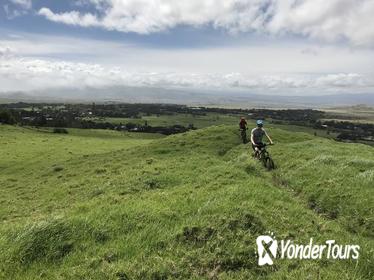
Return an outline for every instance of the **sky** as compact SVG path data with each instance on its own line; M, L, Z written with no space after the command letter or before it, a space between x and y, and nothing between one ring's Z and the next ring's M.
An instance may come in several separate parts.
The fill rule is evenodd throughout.
M123 86L174 88L200 90L235 91L262 94L297 95L317 95L341 93L374 93L374 8L374 0L149 0L0 0L0 92L13 92L17 91L32 92L49 89L104 88Z

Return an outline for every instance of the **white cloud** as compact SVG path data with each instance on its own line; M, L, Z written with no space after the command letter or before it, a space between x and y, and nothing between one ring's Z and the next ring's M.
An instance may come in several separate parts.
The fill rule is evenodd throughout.
M342 87L340 88L356 86L357 87L363 87L367 85L374 85L374 83L372 82L366 81L363 76L356 73L352 73L344 74L340 73L338 74L330 74L320 77L316 80L316 85L319 86L325 86Z
M99 26L97 19L94 15L90 14L85 14L83 15L76 11L72 11L68 13L57 14L53 13L50 9L46 8L43 8L39 10L39 15L42 15L49 19L49 20L57 22L61 22L70 25L79 25L84 27L93 26Z
M0 92L21 90L27 92L52 88L104 88L112 86L149 86L171 88L230 90L277 94L325 94L331 92L374 92L374 74L373 69L374 54L371 50L332 46L326 47L305 43L280 46L265 45L255 46L239 46L185 49L176 48L170 49L149 48L144 46L120 42L22 33L11 33L0 38Z
M14 4L12 5L7 4L3 5L3 8L8 19L12 19L17 17L20 16L27 14L28 12L32 7L32 1L30 0L9 0L9 3Z
M62 61L53 61L4 55L10 52L9 48L0 48L0 82L2 91L26 91L41 90L51 88L84 88L88 87L101 88L116 86L137 86L142 87L147 86L171 88L247 90L251 92L288 92L292 91L301 94L305 91L313 90L322 93L337 90L341 92L355 92L365 89L374 89L374 83L372 79L356 73L344 73L321 75L268 75L256 76L239 73L217 74L171 72L148 72L130 71L122 67L106 67L97 64L77 63Z
M357 73L361 74L374 73L374 51L358 48L353 50L348 47L340 46L321 46L313 44L300 42L284 43L278 41L257 45L252 45L241 42L241 45L227 46L218 46L199 48L158 48L133 42L88 39L65 36L58 36L23 33L17 33L1 34L0 45L7 46L20 56L74 61L113 66L123 66L134 71L191 73L197 71L201 73L226 73L235 72L259 75L286 73Z
M9 57L13 54L13 50L8 46L4 46L0 45L0 59L2 58Z
M328 41L348 40L354 46L374 46L374 0L368 0L263 0L190 0L186 1L164 0L83 0L80 4L91 3L96 9L96 13L82 13L75 11L60 13L55 13L46 7L40 9L39 14L52 21L85 27L90 26L100 27L109 30L115 30L123 32L134 32L143 34L164 31L180 25L200 26L207 25L226 30L233 33L244 32L256 32L277 35L291 33Z
M12 2L14 4L18 5L23 8L26 9L30 9L32 6L32 1L30 0L10 0L10 2Z

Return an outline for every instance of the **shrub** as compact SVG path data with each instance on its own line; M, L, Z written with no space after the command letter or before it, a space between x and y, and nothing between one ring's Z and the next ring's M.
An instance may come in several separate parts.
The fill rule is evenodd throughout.
M81 244L82 240L90 240L96 243L103 243L110 239L109 233L107 232L92 226L85 221L77 220L68 220L60 218L51 218L51 219L31 224L11 234L9 242L12 244L13 248L11 252L11 258L12 262L24 265L28 265L34 262L40 261L45 262L55 262L62 259L75 249L76 245Z
M41 260L50 261L55 261L62 258L74 249L74 231L68 223L58 220L51 220L38 223L26 228L17 235L14 240L15 248L13 255L13 259L18 262L24 264L29 264L35 261Z
M53 171L58 172L62 171L63 170L65 169L61 166L55 166L53 169Z
M16 123L16 119L15 118L10 111L6 110L0 110L0 123L10 124L14 124Z
M64 134L68 134L68 131L64 128L54 128L53 131L53 133Z

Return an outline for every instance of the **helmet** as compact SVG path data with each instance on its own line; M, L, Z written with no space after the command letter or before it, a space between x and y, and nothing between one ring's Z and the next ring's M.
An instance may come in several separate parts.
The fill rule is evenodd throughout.
M263 120L257 120L256 122L257 126L263 126L264 122L263 124Z

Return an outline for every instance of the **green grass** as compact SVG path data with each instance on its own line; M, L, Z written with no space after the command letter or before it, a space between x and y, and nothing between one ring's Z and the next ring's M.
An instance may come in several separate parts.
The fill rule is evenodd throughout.
M74 157L106 152L130 147L142 143L146 143L153 139L161 137L160 135L154 134L133 133L133 134L107 130L90 130L68 129L69 135L60 135L51 133L52 130L14 127L4 126L0 126L0 141L2 152L4 153L0 159L0 165L11 173L15 170L8 167L12 167L16 169L27 167L36 167L39 163L44 164L49 164L61 162Z
M67 135L58 135L47 132L0 125L0 167L1 222L0 229L0 278L7 279L229 279L372 279L374 270L373 216L374 150L370 146L339 143L305 133L290 132L275 127L269 130L277 144L269 149L278 167L274 172L267 172L250 155L250 146L241 144L237 127L220 125L162 138L144 139L147 135L73 130ZM255 238L271 230L278 238L291 238L298 242L308 242L311 236L320 243L332 238L341 244L359 244L361 248L359 261L337 261L321 259L317 261L277 260L274 266L258 267L255 252Z
M279 128L292 132L299 132L306 133L320 137L322 137L330 139L334 139L339 133L332 132L327 130L319 129L315 129L311 127L295 125L285 124L280 124L272 125L274 124L271 124L267 125L267 126L270 131L273 128Z

